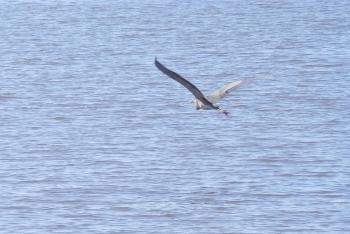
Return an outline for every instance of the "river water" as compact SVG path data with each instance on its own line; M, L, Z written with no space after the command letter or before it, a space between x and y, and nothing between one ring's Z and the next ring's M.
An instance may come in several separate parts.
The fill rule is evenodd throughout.
M350 233L350 21L350 1L287 0L201 1L145 0L61 1L17 0L3 2L0 7L0 216L0 233L221 233ZM153 64L155 56L164 64L190 80L206 93L228 82L247 78L251 81L218 104L230 113L229 118L214 111L197 111L191 105L192 94L157 70Z

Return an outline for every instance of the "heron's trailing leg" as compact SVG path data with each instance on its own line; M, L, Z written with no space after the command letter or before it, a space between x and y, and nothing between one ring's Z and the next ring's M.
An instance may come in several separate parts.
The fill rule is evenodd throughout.
M229 115L229 112L228 112L224 110L221 110L219 111L227 116Z
M225 110L221 110L220 108L216 109L221 113L225 114L227 117L229 114L229 112Z

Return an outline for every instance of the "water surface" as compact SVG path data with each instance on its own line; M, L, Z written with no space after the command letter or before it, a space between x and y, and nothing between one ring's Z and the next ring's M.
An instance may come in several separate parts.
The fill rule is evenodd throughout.
M0 187L0 219L1 233L253 233L350 233L350 117L349 105L350 93L350 3L346 1L210 1L163 1L157 0L135 1L24 1L3 2L0 9L0 111ZM229 118L213 111L197 111L190 105L191 95L182 86L160 73L153 65L155 55L163 63L192 81L206 93L228 82L250 77L252 81L219 104L231 114Z

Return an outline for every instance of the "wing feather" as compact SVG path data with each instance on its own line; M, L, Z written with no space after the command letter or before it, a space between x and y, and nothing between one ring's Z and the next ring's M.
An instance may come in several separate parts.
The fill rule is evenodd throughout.
M209 106L214 109L219 109L213 105L210 101L208 101L201 91L194 85L175 72L167 68L163 65L156 59L155 60L155 64L158 69L162 72L168 76L181 84L186 88L198 99L204 104Z
M208 96L206 98L212 103L216 103L226 96L232 91L238 88L247 81L245 80L239 80L241 81L237 81L226 84L222 87L216 90Z

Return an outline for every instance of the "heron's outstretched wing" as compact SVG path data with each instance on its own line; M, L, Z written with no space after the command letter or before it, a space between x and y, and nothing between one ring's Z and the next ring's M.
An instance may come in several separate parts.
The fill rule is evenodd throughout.
M162 72L168 76L181 84L185 87L198 99L204 104L209 106L213 108L214 109L218 109L218 107L216 107L209 101L206 98L200 90L194 85L182 77L178 74L170 70L164 66L155 58L155 64L158 69Z
M216 103L221 100L221 99L229 94L232 90L236 89L246 82L246 80L239 80L241 81L237 81L229 83L218 89L213 92L213 93L206 97L212 104Z

